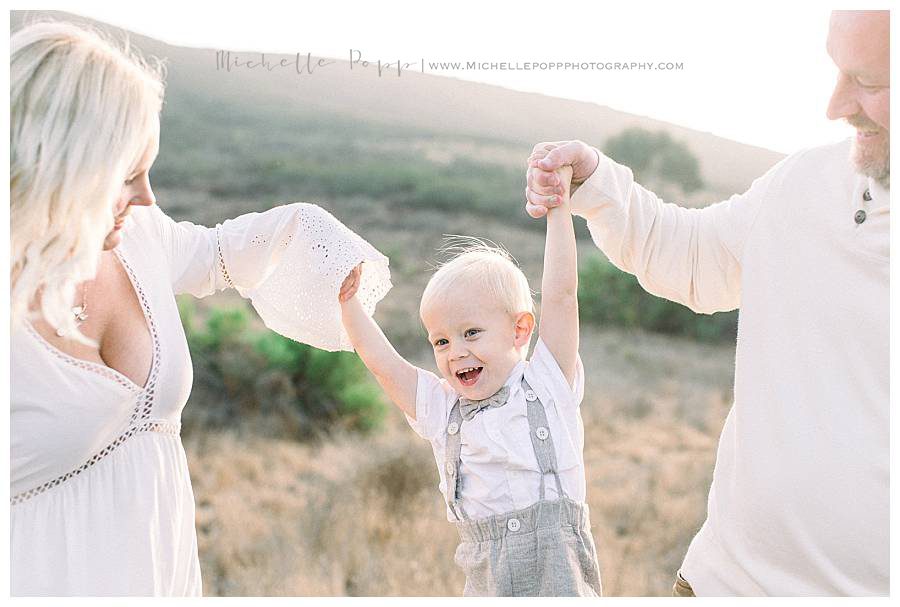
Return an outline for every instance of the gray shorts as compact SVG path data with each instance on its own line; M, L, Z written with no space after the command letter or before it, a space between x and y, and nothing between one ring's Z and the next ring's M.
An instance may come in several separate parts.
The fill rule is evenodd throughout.
M461 542L456 550L455 562L466 574L464 596L603 596L595 545L590 530L588 505L565 497L552 501L541 500L525 509L481 519L456 522Z

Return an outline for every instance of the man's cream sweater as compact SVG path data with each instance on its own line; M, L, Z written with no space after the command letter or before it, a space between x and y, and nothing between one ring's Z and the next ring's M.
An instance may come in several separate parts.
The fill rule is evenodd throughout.
M632 171L601 155L597 170L572 196L573 213L586 218L594 241L618 268L634 274L646 290L704 313L740 308L735 367L734 403L721 434L706 521L690 545L681 572L699 595L888 595L889 586L889 191L853 171L849 141L792 154L755 181L747 192L702 209L688 209L665 203L633 181Z

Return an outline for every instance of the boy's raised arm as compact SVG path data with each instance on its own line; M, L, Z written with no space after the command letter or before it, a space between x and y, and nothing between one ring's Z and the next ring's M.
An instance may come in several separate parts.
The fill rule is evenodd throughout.
M555 358L570 385L575 377L579 343L579 325L577 291L578 287L576 240L569 202L572 167L566 166L556 172L564 189L561 204L547 212L547 228L541 296L539 335Z
M365 313L355 293L358 285L361 268L357 267L344 282L339 297L341 304L343 324L358 355L392 401L405 413L415 420L416 414L417 368L405 360L393 347L372 317Z

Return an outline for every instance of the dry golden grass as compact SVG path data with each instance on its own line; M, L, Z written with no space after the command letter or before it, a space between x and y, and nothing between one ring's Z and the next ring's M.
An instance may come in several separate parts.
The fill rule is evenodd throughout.
M453 596L461 594L464 578L452 562L457 539L454 528L446 520L442 498L437 489L437 471L429 445L415 436L395 411L383 432L371 437L342 436L318 446L266 439L242 429L217 434L197 433L186 440L197 505L197 523L205 595ZM733 347L709 346L642 334L584 330L582 355L589 376L583 409L588 497L606 595L666 595L691 537L703 521L717 438L730 402Z

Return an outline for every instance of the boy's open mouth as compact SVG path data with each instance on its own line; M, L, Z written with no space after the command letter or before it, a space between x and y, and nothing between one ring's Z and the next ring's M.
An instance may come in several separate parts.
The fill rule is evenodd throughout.
M468 387L474 385L477 381L483 368L484 367L467 367L456 372L456 375L462 385Z

